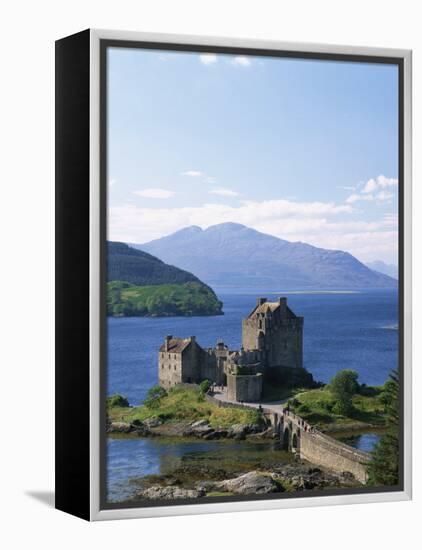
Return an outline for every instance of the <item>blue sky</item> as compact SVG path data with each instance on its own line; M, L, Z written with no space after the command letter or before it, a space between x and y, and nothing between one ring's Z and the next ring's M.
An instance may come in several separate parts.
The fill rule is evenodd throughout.
M363 261L381 260L397 264L398 95L396 66L302 60L112 48L108 50L109 75L108 80L108 163L109 239L142 243L191 225L208 226L228 221L238 222L291 241L301 241L327 248L347 250Z

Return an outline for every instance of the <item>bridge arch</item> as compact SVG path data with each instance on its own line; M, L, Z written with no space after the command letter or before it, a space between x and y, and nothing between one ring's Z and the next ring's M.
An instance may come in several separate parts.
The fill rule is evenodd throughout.
M299 451L300 449L300 431L298 430L292 433L292 442L291 447L292 451Z
M286 426L283 431L282 448L284 450L289 451L291 447L291 434L290 430L288 426Z

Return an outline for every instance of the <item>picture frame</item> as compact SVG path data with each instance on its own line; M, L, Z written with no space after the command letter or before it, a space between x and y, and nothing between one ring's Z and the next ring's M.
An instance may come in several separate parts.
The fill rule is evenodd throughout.
M411 425L412 421L411 330L412 317L411 268L411 51L406 50L190 36L89 29L56 41L56 508L87 520L104 520L314 506L407 500L411 498L412 474ZM221 56L263 60L276 59L392 66L397 68L397 146L398 282L397 289L398 311L397 349L399 380L400 421L399 430L399 481L396 486L341 488L335 490L209 496L196 500L191 499L112 502L107 501L107 395L107 349L109 334L107 327L107 242L110 231L107 191L110 178L108 160L111 130L108 125L110 76L107 53L112 48L123 50L152 51L164 54L170 53ZM298 415L299 428L305 430L302 420ZM190 377L182 380L189 384L195 379ZM293 410L286 413L295 422ZM243 404L244 399L233 398Z

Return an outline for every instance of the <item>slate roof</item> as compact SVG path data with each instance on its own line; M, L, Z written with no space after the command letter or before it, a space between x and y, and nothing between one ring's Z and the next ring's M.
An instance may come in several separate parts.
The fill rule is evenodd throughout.
M276 302L266 302L257 306L256 307L250 314L249 317L251 317L255 315L260 313L264 314L270 311L270 312L274 312L280 307L280 303L278 301ZM287 319L288 318L295 318L296 316L288 306L286 306Z
M171 340L170 338L168 349L166 349L165 344L161 344L159 351L162 352L180 353L184 351L191 343L191 342L190 338L184 338L186 339L178 338L172 338Z

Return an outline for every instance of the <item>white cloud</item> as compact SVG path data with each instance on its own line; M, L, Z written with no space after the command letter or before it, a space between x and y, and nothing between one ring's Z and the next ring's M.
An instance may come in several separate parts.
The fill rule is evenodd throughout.
M338 204L327 202L303 202L284 200L270 200L266 201L241 201L238 206L210 203L195 207L163 207L149 208L128 204L110 208L109 238L113 240L142 243L168 234L190 225L198 225L204 228L223 222L237 222L269 234L291 241L300 241L330 249L338 249L348 251L364 262L379 259L389 262L397 262L397 216L393 213L386 214L377 221L364 221L347 218L357 213L351 204Z
M232 206L224 204L207 203L196 207L162 208L152 208L140 207L130 204L110 208L110 231L113 239L129 242L144 242L164 235L190 225L198 225L202 227L230 221L240 223L257 229L262 228L267 224L269 228L278 226L276 232L271 230L267 231L281 237L287 232L293 234L300 231L304 227L321 223L320 218L353 212L353 208L348 205L337 205L333 203L312 202L306 203L295 202L286 200L269 200L260 202L256 201L241 201L240 206Z
M203 176L203 173L201 171L195 170L188 170L181 173L182 176L195 177L199 177Z
M242 66L242 67L246 67L251 65L251 62L249 58L245 56L236 56L231 61L233 65Z
M380 192L376 194L375 199L376 197L376 200L384 202L385 201L390 201L395 197L394 193L387 191L380 191Z
M394 178L387 178L383 175L380 175L376 178L370 179L365 183L361 193L372 193L376 191L381 189L385 189L390 187L394 187L398 185L398 180Z
M149 188L141 190L133 191L134 194L140 197L146 198L157 199L166 199L171 197L175 195L175 192L166 189L160 188Z
M351 204L360 201L375 201L379 203L384 202L390 202L396 195L386 189L398 186L398 180L394 178L387 178L380 174L377 178L373 178L362 184L361 189L359 193L355 192L346 199L346 203Z
M236 197L240 195L239 193L233 190L227 188L219 187L217 188L212 189L208 192L211 194L218 195L226 197Z
M205 65L208 65L216 63L218 60L217 55L215 54L208 53L206 54L200 54L199 57L201 63Z
M350 191L354 191L356 190L356 186L337 186L337 189L340 189Z
M351 204L352 204L358 201L373 201L374 199L373 195L369 195L352 194L346 199L346 203Z

